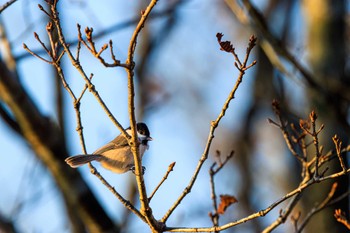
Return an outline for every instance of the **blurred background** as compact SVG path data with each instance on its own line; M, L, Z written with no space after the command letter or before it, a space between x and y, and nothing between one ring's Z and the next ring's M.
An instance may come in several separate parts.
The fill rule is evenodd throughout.
M210 127L210 121L217 117L238 75L233 56L220 51L216 36L219 31L224 34L223 40L231 41L242 61L250 35L255 34L258 38L258 46L254 49L249 62L257 59L258 64L246 72L243 82L216 132L210 154L192 190L169 219L167 226L203 227L213 225L207 213L213 211L210 193L209 168L215 160L216 150L220 150L222 160L234 149L235 155L215 178L217 193L233 195L239 200L220 217L221 225L263 209L296 187L300 181L300 166L287 149L280 130L267 122L268 118L275 119L271 106L272 99L278 99L290 122L306 117L314 108L325 126L322 142L326 151L333 148L331 137L337 133L347 145L349 131L349 1L315 1L273 0L267 1L169 0L158 2L138 39L136 54L136 112L138 121L146 122L154 139L144 157L143 164L147 169L144 177L149 195L159 182L172 162L176 162L174 170L153 198L151 204L155 217L160 219L186 187L204 150ZM64 89L53 67L31 55L23 49L23 42L32 50L47 58L42 48L32 35L35 31L46 44L48 40L45 28L49 19L36 5L41 4L47 9L44 1L18 0L0 13L0 81L5 82L1 76L12 75L13 90L22 90L19 95L29 100L24 107L33 111L28 113L34 129L44 139L48 141L47 148L37 149L21 127L18 112L9 102L2 88L0 95L0 210L1 232L84 232L84 221L75 212L79 206L68 201L73 193L86 192L81 201L95 211L103 225L115 224L121 232L148 232L149 228L123 206L89 170L87 165L74 171L63 162L65 157L82 153L72 100ZM59 5L60 16L66 40L71 44L70 48L75 52L77 43L77 23L84 27L93 27L97 49L112 39L116 58L125 62L129 41L141 12L149 1L122 1L60 0ZM94 74L92 82L113 114L124 127L128 127L127 76L123 68L105 68L83 46L80 56L81 64L87 74ZM97 148L113 139L119 132L107 116L91 93L86 92L81 101L81 115L87 151L91 153ZM138 205L133 173L116 175L95 164L100 173L126 198ZM304 232L346 232L344 227L334 221L333 211L340 206L329 208L313 217ZM302 220L315 204L325 199L331 183L324 183L319 189L309 189L292 214L300 212ZM287 201L276 208L266 216L230 229L225 232L260 232L278 218L280 210L287 206ZM86 83L64 55L61 65L70 86L78 97ZM295 228L288 218L275 232L292 232ZM339 179L339 193L348 190L348 178ZM73 181L74 190L67 192L66 179ZM347 197L340 205L345 212L349 210ZM56 158L54 162L45 159L44 151ZM103 57L111 61L107 50ZM0 0L0 7L8 1Z

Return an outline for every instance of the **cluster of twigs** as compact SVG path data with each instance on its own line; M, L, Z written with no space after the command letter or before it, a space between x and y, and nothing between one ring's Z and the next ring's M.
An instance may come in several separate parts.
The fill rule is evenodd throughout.
M323 129L323 125L317 129L316 124L317 116L315 112L310 113L309 120L300 122L301 133L296 137L290 133L280 111L279 105L276 101L272 104L279 121L268 120L273 124L280 128L287 145L293 156L297 158L303 169L301 176L303 178L298 187L264 209L241 219L219 226L219 214L224 214L226 207L237 201L232 195L221 195L221 202L218 207L214 177L233 155L232 151L223 162L214 163L210 169L210 180L214 212L209 214L213 223L213 227L195 228L167 227L166 223L173 212L190 192L204 163L208 157L215 131L233 99L246 71L255 65L256 61L248 64L248 59L258 39L254 36L250 37L245 56L242 62L230 41L222 41L223 34L217 33L217 39L221 50L232 54L235 60L234 64L239 72L236 82L228 96L217 118L212 121L205 149L188 184L174 203L159 221L155 219L149 204L154 195L173 169L175 163L169 165L167 172L149 197L147 195L142 173L136 134L135 108L134 101L135 92L134 83L134 54L138 36L157 1L152 0L146 9L142 11L140 19L130 40L127 59L124 63L117 59L113 51L113 42L103 45L100 49L96 49L92 28L85 28L85 39L78 24L78 42L75 56L66 40L62 29L57 7L58 0L48 1L49 11L39 4L39 8L51 19L46 28L49 39L50 47L45 44L35 32L34 36L49 57L45 58L30 50L24 43L24 48L34 56L55 67L64 87L71 97L76 114L77 128L83 153L86 153L86 149L80 112L80 102L87 90L92 94L110 119L127 139L134 155L136 180L140 197L141 206L139 210L115 190L98 172L90 163L91 172L100 179L103 184L131 211L143 221L148 224L152 232L162 232L166 231L173 232L218 232L256 218L264 216L281 203L291 198L290 204L281 212L279 217L264 232L270 232L286 220L298 201L302 192L311 185L344 175L350 171L345 165L342 155L345 151L349 151L349 147L343 149L339 139L336 135L333 139L336 149L336 154L331 152L324 154L322 148L319 144L318 136ZM92 83L93 74L87 74L80 63L81 44L106 67L123 67L128 75L128 107L132 135L128 135L122 126L109 110ZM77 96L70 87L60 64L61 59L64 55L68 56L72 65L76 68L86 84ZM327 198L315 208L303 222L299 224L299 217L293 217L296 231L301 231L313 214L335 201L333 197L336 186L335 183ZM343 170L326 176L327 169L323 167L329 161L337 157ZM306 137L311 137L316 152L313 158L309 160L307 148L311 145L306 142ZM110 56L113 62L109 64L102 56L109 46ZM344 217L341 211L337 211L335 215L338 221L345 223ZM58 35L56 40L54 35Z
M332 137L335 147L335 152L331 151L323 154L323 148L319 143L319 135L325 127L322 123L317 129L316 123L318 115L313 111L309 114L309 118L306 120L301 119L298 128L293 124L288 124L284 118L278 101L274 100L272 104L274 112L279 120L278 124L274 120L268 119L270 123L278 127L281 131L288 148L291 153L299 162L302 169L301 174L301 181L296 189L284 196L281 200L285 200L293 196L293 197L288 206L283 210L281 210L280 215L264 232L270 232L281 224L285 222L288 216L289 216L299 200L303 191L310 186L323 181L337 178L350 172L350 168L346 168L343 157L342 157L346 152L350 151L350 146L343 148L341 147L342 143L336 134L333 138ZM347 192L336 198L333 197L337 188L337 183L335 182L332 187L327 196L324 200L313 208L301 222L300 219L300 212L296 216L292 216L292 221L296 232L301 232L309 221L316 213L348 196L350 192ZM334 159L338 158L342 170L332 174L326 175L328 168L326 165L329 161ZM314 156L310 155L312 148L313 145ZM311 138L311 143L307 141Z

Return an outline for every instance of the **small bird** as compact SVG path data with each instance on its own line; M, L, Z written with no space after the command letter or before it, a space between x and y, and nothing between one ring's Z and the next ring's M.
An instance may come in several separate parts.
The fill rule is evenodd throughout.
M69 157L64 161L73 168L76 168L87 163L94 161L100 162L103 167L113 172L121 174L130 171L135 172L134 160L132 152L127 140L122 134L121 134L107 144L96 150L93 154L79 155ZM140 143L139 147L141 160L144 153L149 147L148 142L153 140L150 134L148 127L145 123L140 122L136 124L137 132L137 136ZM131 129L130 127L125 130L131 136ZM144 174L145 169L142 165L142 173Z

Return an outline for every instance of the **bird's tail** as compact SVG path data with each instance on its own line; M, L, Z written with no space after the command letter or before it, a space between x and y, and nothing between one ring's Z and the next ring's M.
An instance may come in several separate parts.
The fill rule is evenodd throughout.
M94 161L99 161L101 160L101 156L99 155L94 155L90 154L92 155L78 155L70 157L69 156L66 160L65 158L65 162L73 168L76 168L87 163Z

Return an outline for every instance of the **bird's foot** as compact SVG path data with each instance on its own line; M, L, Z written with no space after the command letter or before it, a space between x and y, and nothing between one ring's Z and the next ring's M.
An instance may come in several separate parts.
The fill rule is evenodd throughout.
M135 175L135 168L136 170L135 166L133 166L130 168L130 172L131 170L133 174L134 173ZM146 169L143 165L142 168L142 175L144 175Z

